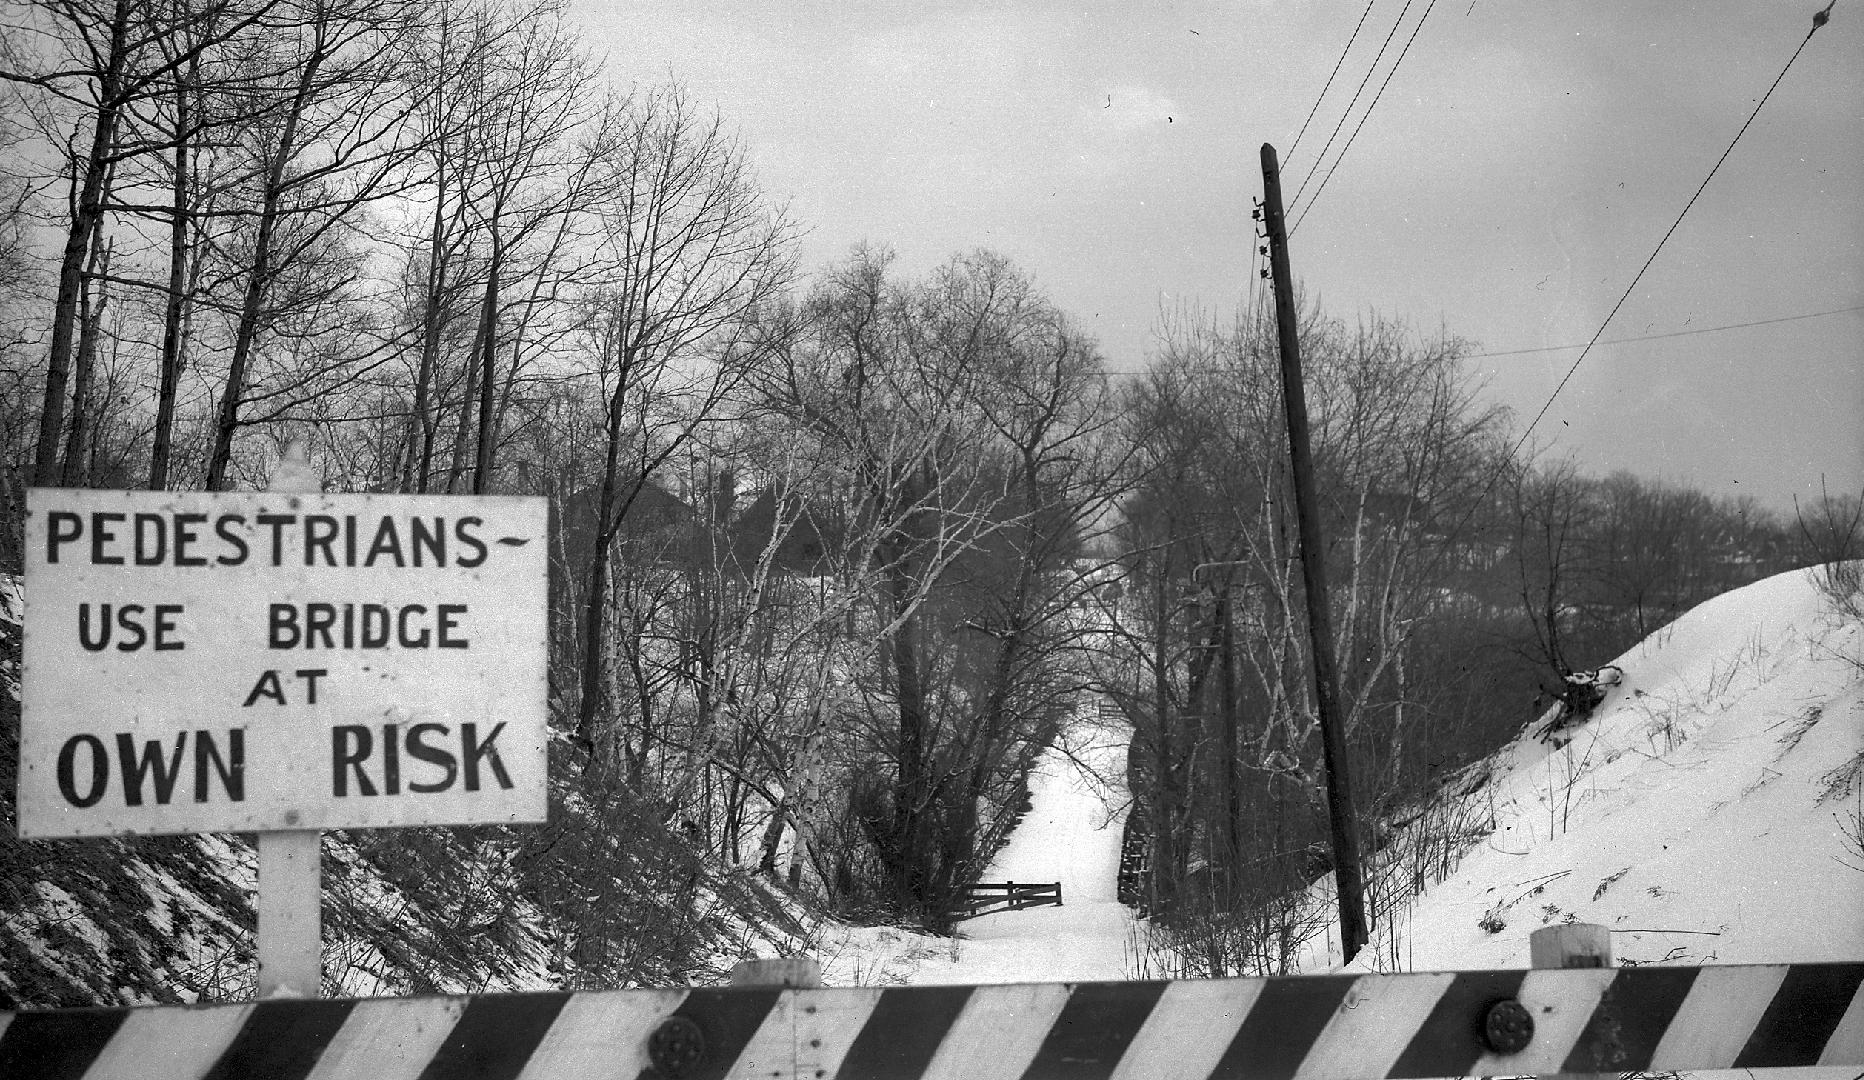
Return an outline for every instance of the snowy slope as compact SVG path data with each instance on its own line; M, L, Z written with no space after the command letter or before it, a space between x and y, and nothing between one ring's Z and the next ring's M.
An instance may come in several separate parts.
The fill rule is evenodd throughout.
M1536 724L1475 768L1437 819L1476 824L1449 876L1415 893L1400 869L1413 838L1402 834L1372 865L1386 899L1375 916L1373 943L1343 968L1334 924L1311 942L1301 972L1526 968L1531 931L1560 922L1595 922L1610 926L1619 963L1695 965L1864 959L1864 855L1855 839L1864 810L1864 626L1835 617L1808 571L1777 576L1705 603L1616 660L1625 675L1587 722L1543 743ZM1033 808L994 865L989 880L1063 881L1066 907L997 914L963 924L964 937L953 942L894 930L855 930L823 945L825 976L830 985L1124 979L1154 971L1134 961L1140 926L1113 898L1125 790L1085 776L1067 754L1051 752L1032 784ZM1075 753L1099 778L1121 778L1128 731L1078 727ZM1315 905L1331 910L1330 878L1309 890Z
M1491 826L1450 875L1376 924L1373 943L1351 964L1351 970L1413 970L1527 967L1529 932L1560 921L1594 922L1610 926L1619 963L1692 965L1864 959L1864 856L1856 840L1864 793L1864 626L1839 619L1820 595L1810 571L1777 576L1704 603L1615 661L1625 675L1585 725L1564 732L1557 748L1526 732L1487 762L1488 783L1465 796L1465 815ZM1302 965L1309 973L1340 967L1331 931Z

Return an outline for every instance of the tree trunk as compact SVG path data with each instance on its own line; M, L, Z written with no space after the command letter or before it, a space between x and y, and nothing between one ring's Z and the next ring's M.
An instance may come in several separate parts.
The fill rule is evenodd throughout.
M500 280L504 259L504 244L497 218L500 208L494 207L491 232L492 246L476 344L480 351L479 370L479 406L477 422L477 449L472 490L474 494L487 494L494 464L496 435L494 429L496 382L497 325Z
M431 473L436 419L432 417L431 388L439 354L446 286L446 257L443 253L444 233L446 154L443 140L437 164L436 194L425 289L420 352L414 388L407 454L401 485L403 491L426 493Z
M598 503L594 548L589 569L589 586L585 604L581 681L575 742L588 756L588 766L595 763L594 727L598 716L606 711L607 701L603 643L607 605L609 549L619 525L616 507L622 408L633 356L625 350L608 410L606 450Z
M171 209L169 284L164 312L158 395L148 486L150 490L163 490L167 487L179 379L183 369L184 343L182 331L186 303L189 221L189 88L185 85L176 86L176 143L174 155ZM190 63L190 76L198 65Z
M80 318L71 412L60 482L67 487L88 486L87 445L90 441L90 430L97 419L93 414L94 400L93 384L97 347L103 314L108 298L108 288L102 279L108 272L110 251L103 243L101 231L94 231L86 268L84 285L80 292Z
M281 209L287 167L295 154L297 130L307 108L320 67L326 56L319 26L320 39L306 63L268 170L252 255L252 262L242 303L227 378L216 421L215 440L205 484L209 491L224 490L234 437L239 427L239 405L245 389L247 365L261 324L272 275L272 242Z
M912 582L906 569L896 557L888 571L889 614L897 625L890 642L890 657L894 671L898 718L898 764L888 852L895 900L911 911L924 899L926 861L930 856L922 837L929 793L927 763L925 759L926 719L925 691L919 665L919 629L917 613L907 614L912 605Z
M1239 771L1239 715L1236 684L1234 616L1228 581L1218 601L1221 635L1219 652L1221 705L1219 720L1221 727L1220 756L1222 804L1224 816L1221 832L1224 844L1224 878L1231 895L1235 894L1242 858L1241 822L1242 810Z
M112 11L107 65L101 78L90 149L84 164L84 175L72 208L72 219L61 258L34 471L34 484L48 487L57 481L59 440L65 422L64 410L84 283L83 269L96 231L101 227L108 190L109 164L119 109L129 23L134 6L131 0L117 0Z
M1171 726L1169 675L1165 651L1167 646L1165 577L1159 573L1155 591L1155 648L1151 659L1154 699L1154 812L1151 824L1153 856L1151 909L1154 914L1165 912L1177 898L1181 856L1178 843L1179 802L1175 772L1175 742Z

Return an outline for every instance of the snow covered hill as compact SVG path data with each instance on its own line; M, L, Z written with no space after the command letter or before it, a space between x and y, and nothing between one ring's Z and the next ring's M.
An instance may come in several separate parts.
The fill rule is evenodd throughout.
M1858 830L1864 814L1864 624L1839 617L1817 587L1817 572L1795 570L1703 603L1615 661L1625 675L1587 722L1541 742L1538 723L1481 765L1465 789L1462 819L1481 821L1483 833L1450 875L1385 915L1352 970L1431 970L1528 967L1528 935L1543 925L1575 921L1608 925L1620 964L1723 964L1864 959L1864 855ZM1339 967L1334 932L1317 940L1302 969L1312 972Z
M1689 965L1864 959L1864 624L1838 617L1818 588L1816 572L1797 570L1706 602L1616 660L1624 676L1588 720L1542 742L1538 724L1462 775L1418 828L1458 827L1465 850L1446 876L1416 871L1417 836L1402 830L1372 862L1384 908L1375 914L1374 939L1345 971L1527 968L1532 930L1573 920L1607 925L1620 963ZM1113 898L1124 791L1088 777L1075 758L1102 779L1121 776L1126 732L1084 725L1067 752L1050 752L1032 786L1033 808L996 861L990 880L1063 881L1066 906L992 915L963 925L964 938L948 942L894 930L856 930L822 944L829 984L995 982L1134 978L1162 973L1136 961L1143 929ZM1342 969L1335 922L1311 940L1299 970L1314 973ZM1317 909L1332 909L1330 877L1309 889Z

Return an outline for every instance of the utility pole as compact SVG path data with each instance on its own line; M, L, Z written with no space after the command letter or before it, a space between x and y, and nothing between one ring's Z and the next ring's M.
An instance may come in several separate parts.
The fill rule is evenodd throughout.
M1357 821L1351 791L1348 756L1345 744L1324 562L1325 549L1320 526L1301 364L1277 156L1273 146L1266 143L1260 148L1264 183L1264 222L1268 236L1280 355L1284 403L1290 447L1313 673L1326 772L1330 827L1344 955L1349 962L1368 939L1362 871L1357 850Z

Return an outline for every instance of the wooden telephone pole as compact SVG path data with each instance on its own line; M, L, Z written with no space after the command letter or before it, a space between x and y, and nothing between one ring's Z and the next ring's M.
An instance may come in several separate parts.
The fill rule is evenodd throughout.
M1264 183L1264 219L1268 236L1279 344L1284 403L1290 447L1313 673L1327 782L1330 827L1344 955L1349 962L1368 939L1362 871L1357 850L1358 833L1340 705L1322 540L1312 459L1277 155L1273 146L1266 143L1260 148Z

